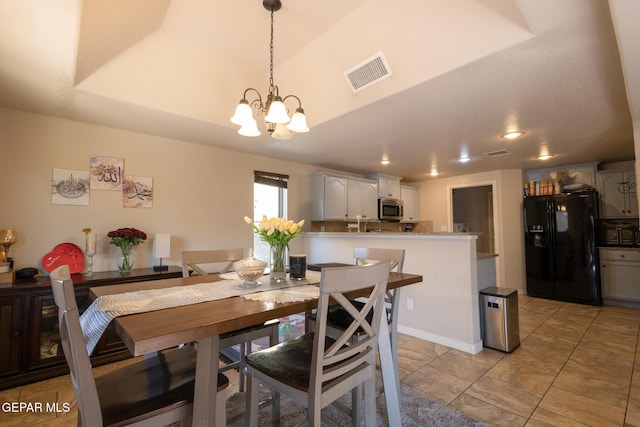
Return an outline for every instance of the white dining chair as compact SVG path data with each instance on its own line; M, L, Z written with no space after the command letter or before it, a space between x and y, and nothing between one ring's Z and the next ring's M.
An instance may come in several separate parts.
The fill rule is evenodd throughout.
M375 388L375 369L379 330L384 310L384 298L389 274L389 261L369 265L328 268L322 270L316 321L313 330L297 338L247 356L248 378L248 392L245 417L246 426L256 427L258 423L258 388L261 383L269 389L284 393L307 408L307 422L310 427L320 426L322 417L321 410L355 388L363 387L366 426L376 426ZM326 334L328 309L330 300L341 306L355 318L351 325L335 340ZM359 310L344 294L369 288L366 302ZM352 412L359 412L360 399L352 400ZM356 341L352 338L358 329L363 331Z
M78 425L87 427L102 426L145 426L154 427L190 420L192 413L196 365L196 350L189 346L159 353L152 357L147 358L108 372L102 376L94 377L86 344L80 324L74 289L68 266L64 265L51 272L50 277L55 302L59 310L59 328L64 354L70 369L71 380L76 396L78 407ZM216 426L226 425L225 413L226 393L229 381L223 374L218 375L216 406Z
M267 337L271 347L279 342L279 320L275 319L268 322L243 328L220 336L220 348L223 349L235 346L239 347L238 361L232 361L219 369L223 372L232 369L238 369L239 375L239 391L244 393L245 383L245 358L252 350L252 341ZM235 249L199 250L182 252L183 270L183 277L188 277L192 275L206 275L211 273L207 270L208 266L218 267L217 273L226 273L232 269L235 262L243 259L243 248Z
M361 265L376 261L389 261L390 271L403 272L405 253L404 249L353 247L354 265ZM398 338L397 333L400 293L400 289L387 289L385 296L385 304L386 318L389 328L393 367L395 374L397 390L400 390L398 355ZM354 318L339 305L331 305L328 310L327 335L334 337L342 333L351 323ZM360 298L351 302L358 307L362 307L366 298ZM354 427L360 425L360 421L357 417L358 414L351 414L351 411L346 411L352 415ZM316 316L315 313L308 313L308 324L312 326ZM355 394L359 391L354 389L354 399L358 398ZM352 339L357 340L359 331Z

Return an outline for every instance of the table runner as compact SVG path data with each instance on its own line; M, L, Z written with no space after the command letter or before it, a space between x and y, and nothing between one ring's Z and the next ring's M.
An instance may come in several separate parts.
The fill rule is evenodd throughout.
M146 312L245 295L301 286L320 282L320 272L306 271L306 279L293 281L288 280L276 283L270 282L267 275L263 278L264 284L258 287L243 287L242 282L235 273L227 273L219 276L224 279L220 281L173 287L162 289L143 290L117 294L100 296L88 307L80 317L80 323L86 343L87 353L91 354L100 338L103 334L111 320L119 316Z

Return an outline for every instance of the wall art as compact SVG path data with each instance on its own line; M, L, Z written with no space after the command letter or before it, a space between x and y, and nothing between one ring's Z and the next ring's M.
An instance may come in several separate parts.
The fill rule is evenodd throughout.
M118 158L99 156L91 156L90 162L91 184L91 189L118 191L122 191L122 187L124 172L124 159Z
M51 204L88 206L90 198L90 173L87 171L83 171L63 169L58 169L54 168L53 171L51 193Z
M123 207L128 208L151 208L153 205L153 177L142 177L125 175L123 181Z

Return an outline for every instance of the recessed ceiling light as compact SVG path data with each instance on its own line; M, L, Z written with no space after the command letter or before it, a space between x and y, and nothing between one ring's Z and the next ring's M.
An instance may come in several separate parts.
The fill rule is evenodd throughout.
M525 134L525 132L523 131L513 131L502 135L502 138L509 139L515 139Z
M438 171L434 169L432 170L431 170L430 174L433 178L434 177L438 175Z
M537 157L538 160L547 160L551 158L553 156L549 154L544 154Z
M458 159L459 161L460 162L465 163L470 161L471 159L470 157L466 156L462 156Z
M383 165L387 165L391 163L390 162L388 159L384 159L379 162Z

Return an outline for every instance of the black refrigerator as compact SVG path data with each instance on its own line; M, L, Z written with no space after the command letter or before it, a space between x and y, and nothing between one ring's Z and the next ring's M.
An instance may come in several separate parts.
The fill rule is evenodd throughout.
M596 221L598 217L598 197L596 191L585 191L559 195L530 197L524 199L524 211L527 289L528 295L594 305L601 305L601 295L598 253L596 247Z

